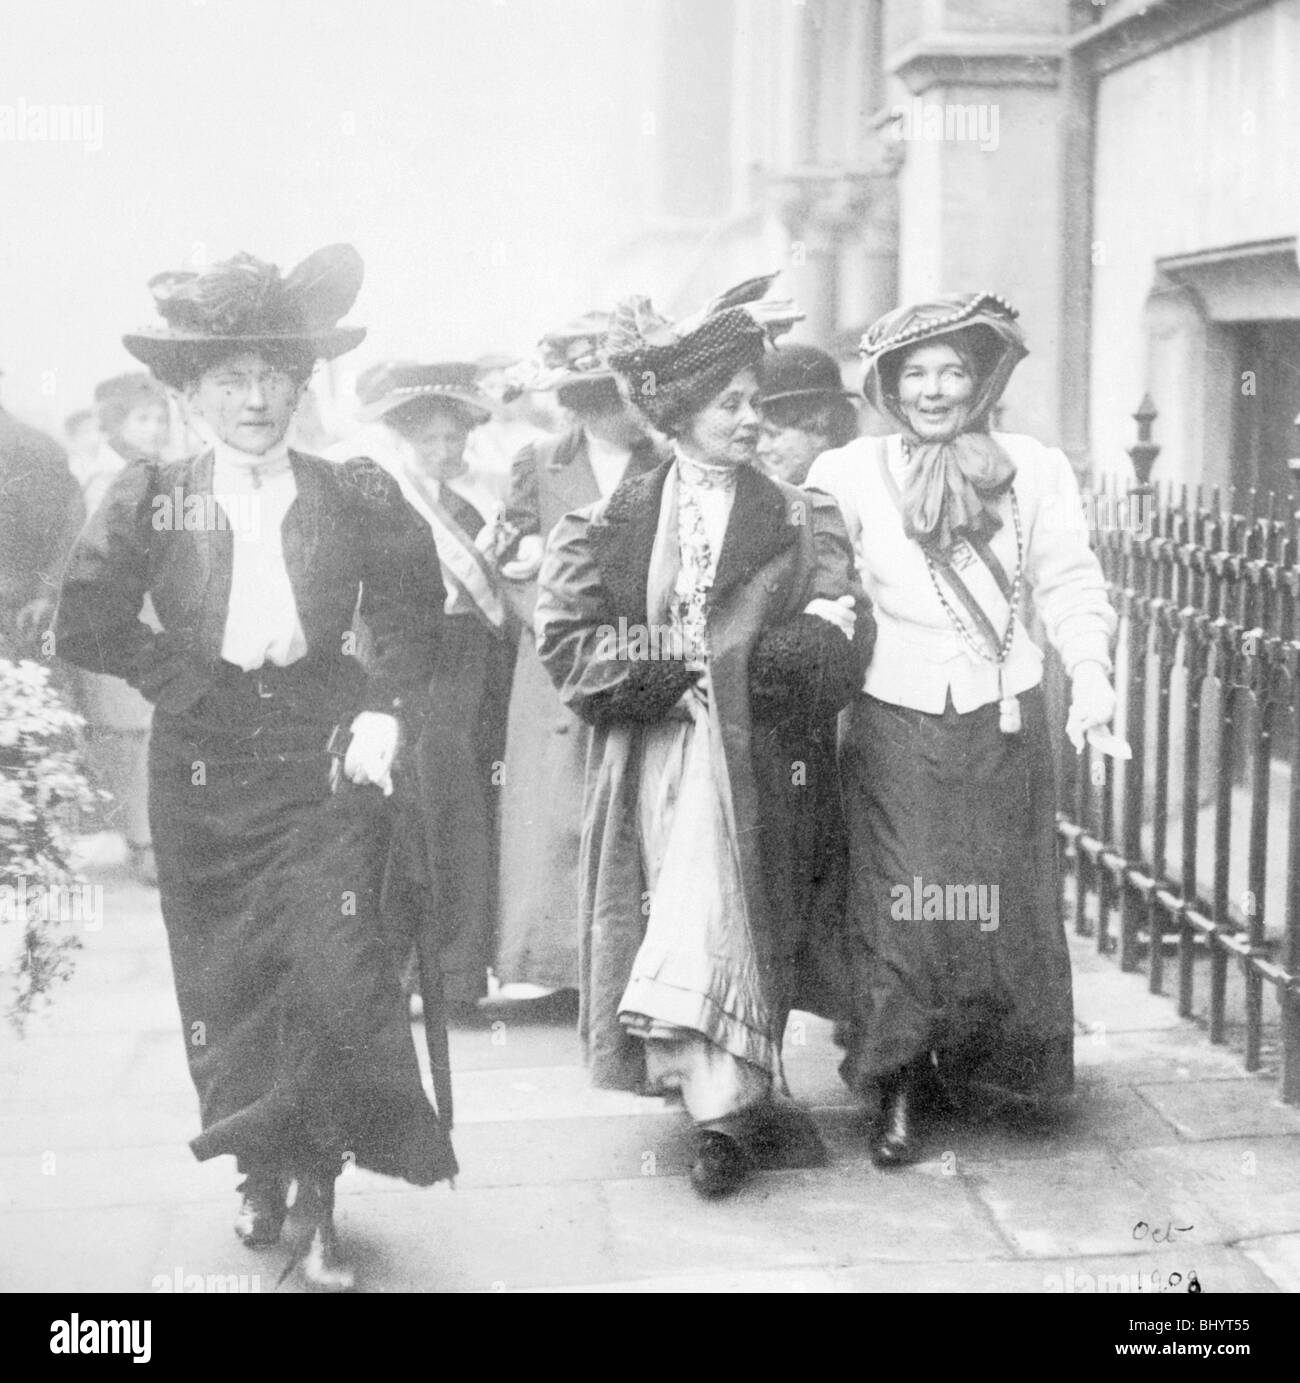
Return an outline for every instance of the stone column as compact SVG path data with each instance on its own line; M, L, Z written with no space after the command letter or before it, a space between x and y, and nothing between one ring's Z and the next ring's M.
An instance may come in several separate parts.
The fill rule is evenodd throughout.
M893 129L905 157L899 176L899 300L904 302L938 292L991 290L1005 296L1019 309L1032 354L1018 369L1008 390L1002 425L1056 445L1062 434L1060 403L1062 191L1060 69L1067 24L1067 0L1024 0L992 7L969 0L931 0L921 7L907 0L890 0L886 13L886 68L896 80Z

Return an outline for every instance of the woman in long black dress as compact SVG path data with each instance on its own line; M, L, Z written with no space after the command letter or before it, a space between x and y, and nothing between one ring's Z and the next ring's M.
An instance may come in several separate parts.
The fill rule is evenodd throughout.
M167 326L124 337L128 349L180 396L207 449L190 461L136 463L119 475L75 546L66 571L56 625L59 655L83 667L123 677L156 704L150 759L150 815L187 1057L200 1100L202 1131L191 1145L199 1159L232 1153L245 1177L236 1231L251 1247L279 1240L291 1182L297 1187L290 1221L309 1285L340 1291L354 1282L333 1230L334 1182L345 1160L426 1186L456 1173L446 1129L423 1091L401 992L376 927L377 896L399 723L429 679L444 592L436 564L427 560L420 525L389 476L365 459L337 465L287 449L285 434L315 362L355 347L365 332L337 325L360 289L362 263L351 246L331 246L287 274L244 254L197 274L161 274L149 284ZM373 642L368 671L353 656L357 609ZM137 618L147 592L162 626L157 633Z

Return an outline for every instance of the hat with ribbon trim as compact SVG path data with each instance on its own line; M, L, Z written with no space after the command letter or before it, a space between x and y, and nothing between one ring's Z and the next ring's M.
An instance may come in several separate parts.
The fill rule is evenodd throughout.
M412 362L386 362L365 372L358 381L359 406L357 417L362 422L376 421L416 400L439 400L465 416L471 427L485 422L495 415L494 401L479 383L479 367L471 362L446 362L427 364Z

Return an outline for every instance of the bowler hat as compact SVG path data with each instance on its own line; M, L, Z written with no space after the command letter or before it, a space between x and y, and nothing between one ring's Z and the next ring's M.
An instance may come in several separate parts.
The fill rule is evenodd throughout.
M844 389L838 364L829 353L814 346L802 344L779 345L764 358L761 368L758 401L760 408L787 399L848 398L852 395Z

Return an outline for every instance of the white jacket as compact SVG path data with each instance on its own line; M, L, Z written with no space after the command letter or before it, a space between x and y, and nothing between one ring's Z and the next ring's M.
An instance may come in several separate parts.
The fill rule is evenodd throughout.
M955 709L962 714L999 699L997 667L972 652L939 602L919 544L905 535L900 510L881 470L882 452L901 491L904 460L900 435L883 438L860 438L815 460L805 484L833 495L841 508L854 546L862 582L873 602L878 634L863 689L877 699L929 713L942 713L950 690ZM1110 646L1117 624L1100 565L1091 548L1077 484L1065 455L1026 435L994 433L1017 468L1013 487L1019 509L1024 545L1024 584L1070 676L1078 664L1092 659L1111 669ZM1015 695L1040 683L1043 656L1019 618L1003 674L1005 694ZM990 542L1009 576L1016 567L1016 538L1009 494L998 503L1003 523Z

